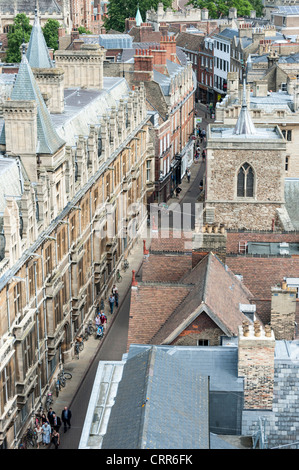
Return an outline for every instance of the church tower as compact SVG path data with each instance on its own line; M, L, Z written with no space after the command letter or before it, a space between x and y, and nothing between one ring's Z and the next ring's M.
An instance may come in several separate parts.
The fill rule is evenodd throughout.
M205 188L205 215L207 223L223 223L228 229L271 230L272 222L276 217L276 210L284 206L284 167L286 147L282 134L278 127L258 126L254 125L247 107L246 98L246 83L243 87L243 104L237 122L235 126L211 124L208 129L207 138L207 154Z

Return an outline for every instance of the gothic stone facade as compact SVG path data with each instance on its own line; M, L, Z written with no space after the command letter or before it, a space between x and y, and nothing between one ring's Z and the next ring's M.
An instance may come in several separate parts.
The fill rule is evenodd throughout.
M205 208L206 216L210 217L210 222L223 223L230 229L241 229L264 230L271 229L273 219L275 219L276 209L284 205L284 168L285 144L278 128L275 133L279 138L262 139L258 137L241 139L231 134L222 138L215 125L214 130L209 130L207 145L207 165L205 187ZM251 184L252 193L240 196L238 188L238 175L244 164L246 168L251 168L252 176Z

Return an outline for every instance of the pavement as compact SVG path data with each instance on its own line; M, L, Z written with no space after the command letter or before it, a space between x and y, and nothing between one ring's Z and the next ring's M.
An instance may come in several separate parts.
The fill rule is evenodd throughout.
M71 409L73 400L91 365L94 358L102 344L105 340L126 295L131 287L132 279L132 269L137 274L142 264L143 258L143 239L146 239L146 247L148 248L150 240L149 237L140 237L137 241L127 258L129 263L129 267L126 271L120 270L122 278L121 282L114 282L118 288L119 298L119 308L115 309L113 315L111 315L107 299L106 298L104 312L107 317L107 324L104 338L100 340L95 339L93 334L84 343L84 349L79 355L79 359L75 356L72 360L64 364L64 371L72 373L72 379L66 381L66 386L60 390L58 398L52 389L53 397L53 403L51 406L57 413L59 417L62 409L67 406ZM201 159L197 163L193 163L190 169L191 173L190 183L188 183L186 176L183 177L180 186L182 190L179 199L175 197L167 201L168 206L172 203L182 201L192 185L198 173ZM210 119L205 117L205 112L206 108L202 105L197 105L197 116L203 116L203 122L200 128L206 128L207 123L214 122ZM48 448L41 445L40 449Z

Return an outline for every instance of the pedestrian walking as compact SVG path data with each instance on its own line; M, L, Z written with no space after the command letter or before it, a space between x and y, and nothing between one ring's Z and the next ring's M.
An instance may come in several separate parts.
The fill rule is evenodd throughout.
M52 408L49 408L49 411L47 416L48 418L48 420L51 426L53 426L53 414L55 414L55 413Z
M99 312L96 316L95 320L95 324L96 328L101 324L100 315L100 314Z
M48 420L44 412L41 416L41 425L42 425L47 422L48 422Z
M61 420L59 416L58 417L54 411L53 416L53 426L52 424L53 429L54 429L58 432L61 426Z
M58 432L54 429L52 435L51 441L51 445L53 444L56 450L57 448L58 450L58 446L60 445L60 436Z
M117 309L118 305L118 298L119 300L118 290L116 286L117 285L113 285L112 290L112 295L114 296L115 300L115 306Z
M110 309L111 314L113 314L113 312L115 301L115 297L111 294L108 299L109 303Z
M179 195L181 191L181 188L179 187L177 187L175 191L176 191L176 195L178 199L179 197Z
M42 443L42 428L38 422L35 427L35 430L37 438L36 442L37 446L38 450L39 448L40 443Z
M49 444L50 443L51 431L51 427L47 420L42 426L42 435L43 445L45 446Z
M67 430L67 426L68 426L70 430L71 427L71 425L70 421L72 416L71 409L70 411L66 405L62 411L61 418L61 419L64 424L64 432L68 431Z
M188 167L186 172L188 183L190 183L191 173L190 169Z
M106 329L107 322L107 318L105 314L103 313L105 312L101 312L100 319L102 325L104 330Z

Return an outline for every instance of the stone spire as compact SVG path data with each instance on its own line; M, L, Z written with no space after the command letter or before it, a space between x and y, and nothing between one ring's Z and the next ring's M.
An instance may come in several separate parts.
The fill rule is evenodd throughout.
M247 107L246 94L246 82L244 78L243 85L243 98L242 107L235 127L233 133L237 135L251 135L256 134L256 130L250 115L250 113Z
M26 57L24 43L21 49L23 49L22 58L16 80L11 95L9 103L14 104L31 101L36 103L37 120L36 124L37 132L37 143L36 154L53 154L66 143L58 135L54 127L48 110L44 102L42 95L34 77L33 73ZM0 138L0 143L6 145L6 122L4 122Z
M137 11L135 19L136 21L136 26L140 26L143 22L139 8L139 3L137 6Z
M35 18L30 37L27 53L26 55L29 63L32 68L53 68L54 66L53 62L50 57L48 48L43 34L38 15L37 8L35 8Z

